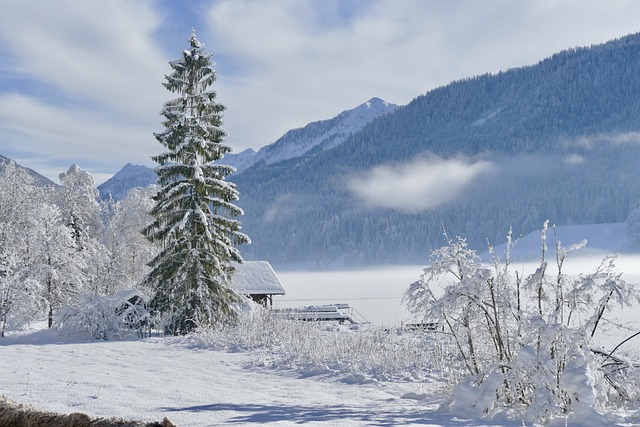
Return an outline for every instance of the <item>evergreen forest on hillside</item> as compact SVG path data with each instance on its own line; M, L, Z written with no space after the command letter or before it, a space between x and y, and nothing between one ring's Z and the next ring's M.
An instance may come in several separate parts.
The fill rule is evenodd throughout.
M640 193L638 188L640 149L640 35L636 34L598 46L566 50L532 66L461 80L425 93L392 113L380 117L331 150L310 152L303 156L270 165L259 164L233 177L241 194L239 205L244 209L243 227L255 243L244 250L248 258L267 259L274 263L315 262L317 266L408 263L423 262L428 251L443 244L442 228L452 235L465 235L474 248L501 242L505 223L518 235L535 231L546 218L558 225L623 222L638 205ZM420 157L440 159L462 159L470 163L490 161L491 171L477 178L451 201L433 209L412 211L363 205L349 189L348 182L383 164L402 170L408 161Z

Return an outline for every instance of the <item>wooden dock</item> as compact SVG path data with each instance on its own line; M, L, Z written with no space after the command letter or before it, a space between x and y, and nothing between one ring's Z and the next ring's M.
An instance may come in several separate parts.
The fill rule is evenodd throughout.
M352 324L361 324L370 323L360 313L348 304L330 304L328 305L321 305L307 306L298 308L280 309L274 309L273 312L282 317L294 320L309 321L319 321L337 322L341 324L347 323Z

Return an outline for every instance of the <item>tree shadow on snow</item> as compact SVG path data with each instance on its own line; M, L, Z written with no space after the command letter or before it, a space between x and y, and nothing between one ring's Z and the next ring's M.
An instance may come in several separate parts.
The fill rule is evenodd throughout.
M227 411L237 413L226 420L224 424L236 424L243 425L251 423L272 423L284 421L297 424L303 424L311 422L326 422L333 425L338 425L346 420L359 421L371 426L385 427L411 424L416 425L476 426L488 426L487 421L466 420L458 419L449 415L431 412L425 412L426 408L408 408L391 411L383 412L378 408L346 405L337 405L319 406L239 404L222 404L214 404L177 408L165 407L159 409L169 412L208 412Z

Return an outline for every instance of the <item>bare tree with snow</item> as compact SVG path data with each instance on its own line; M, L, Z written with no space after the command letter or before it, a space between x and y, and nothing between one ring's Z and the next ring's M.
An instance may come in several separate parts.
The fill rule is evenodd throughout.
M157 247L147 240L139 231L151 221L148 213L153 207L152 197L157 191L156 185L143 188L138 187L131 189L123 200L113 203L111 207L111 214L107 221L103 230L102 242L108 255L109 263L106 274L103 279L102 294L109 295L124 289L134 289L140 284L149 269L147 265L152 258L157 254Z
M75 233L70 227L66 226L60 209L52 203L55 198L55 189L38 187L29 175L14 166L10 163L0 175L0 320L3 330L8 326L18 326L38 317L42 309L46 311L49 327L52 326L56 315L59 310L73 301L85 280L82 271L85 263L74 238Z
M108 255L99 239L103 227L100 206L97 200L99 193L96 189L93 176L76 165L71 165L67 171L58 175L62 185L59 189L57 203L60 209L64 223L71 230L79 256L81 260L84 279L84 286L90 291L96 294L101 292L102 282L107 273L107 269L109 262Z
M9 162L0 173L0 336L4 336L5 331L12 326L18 326L33 319L44 306L41 283L29 276L27 258L31 250L31 238L33 224L38 225L33 216L41 213L42 199L42 194L33 183L33 179L13 162Z
M522 272L513 270L510 263L511 239L510 233L504 261L494 254L492 265L481 262L475 251L470 249L464 239L449 239L448 245L432 252L431 263L424 271L420 279L411 285L405 295L409 310L429 322L437 322L450 337L458 350L460 366L467 371L466 379L459 384L448 404L451 409L475 416L492 416L500 413L539 422L579 412L597 420L613 397L624 400L638 397L636 368L614 354L616 349L604 350L594 346L594 338L605 322L610 329L613 323L604 319L613 306L626 307L640 301L640 293L636 286L629 284L615 271L613 258L605 258L593 273L573 277L564 273L564 264L570 253L586 245L586 241L565 248L556 240L555 265L550 266L547 244L548 229L546 221L541 233L541 262L534 272L526 276Z

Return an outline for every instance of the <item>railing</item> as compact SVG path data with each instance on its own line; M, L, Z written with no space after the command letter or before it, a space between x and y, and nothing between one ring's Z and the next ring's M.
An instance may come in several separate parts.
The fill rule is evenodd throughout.
M336 321L342 324L345 322L352 324L357 324L370 323L356 310L347 304L332 304L330 305L323 305L309 306L297 308L281 309L274 309L273 312L286 318L305 321Z

